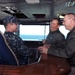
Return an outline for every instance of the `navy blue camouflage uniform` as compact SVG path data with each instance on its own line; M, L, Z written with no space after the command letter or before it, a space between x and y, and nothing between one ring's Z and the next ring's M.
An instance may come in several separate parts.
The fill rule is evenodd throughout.
M21 62L21 65L26 64L28 63L28 59L30 56L30 51L24 44L22 39L18 36L11 32L5 32L4 34L8 43L8 44L13 51L17 57L19 61L24 60L22 64Z

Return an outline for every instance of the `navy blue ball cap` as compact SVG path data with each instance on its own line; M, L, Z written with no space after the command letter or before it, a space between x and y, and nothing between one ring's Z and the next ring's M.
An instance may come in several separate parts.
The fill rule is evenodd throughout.
M5 17L3 20L3 24L5 25L9 23L14 23L19 25L19 23L18 19L14 16L10 17Z

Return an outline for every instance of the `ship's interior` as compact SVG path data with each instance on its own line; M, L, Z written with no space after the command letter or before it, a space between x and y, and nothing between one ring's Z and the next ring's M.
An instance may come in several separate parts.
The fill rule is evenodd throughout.
M27 44L27 46L32 47L32 41L33 41L33 45L35 46L35 45L37 45L36 47L38 47L39 45L42 45L42 43L40 41L42 41L42 39L45 39L49 31L49 24L51 19L55 17L58 17L61 18L62 21L63 17L66 13L75 13L75 9L74 9L75 8L75 0L0 0L0 24L3 25L2 21L4 17L6 17L6 16L16 16L18 19L21 25L20 25L19 31L17 33L18 35L21 36L23 40L27 42L26 44ZM24 35L26 35L27 33L26 32L29 32L30 29L31 33L28 34L33 34L34 33L34 35L36 34L39 34L39 32L41 32L40 35L42 34L43 36L40 40L40 37L37 39L35 38L26 39L25 38L21 36L21 33L23 33L24 32ZM25 28L25 29L22 29L22 28ZM39 32L38 32L38 29L39 29ZM34 33L34 31L37 33ZM29 29L28 31L27 29ZM34 28L35 30L33 30ZM43 32L41 32L43 30ZM31 44L29 44L30 42ZM1 27L0 27L1 28ZM22 30L23 30L23 31ZM33 31L32 31L33 30ZM36 31L35 30L36 30ZM34 36L33 36L34 37ZM38 42L39 41L39 42Z
M20 24L18 29L19 29L16 34L20 36L23 40L26 46L28 46L30 48L38 48L36 47L41 46L43 45L42 42L43 39L46 39L46 37L48 34L50 30L49 29L50 21L55 17L56 17L60 18L61 22L63 19L65 14L68 13L75 13L75 0L0 0L0 31L4 32L5 31L3 25L3 19L8 16L16 16L19 22L19 24ZM26 75L24 74L31 75L68 75L70 71L70 67L66 62L65 64L66 60L62 58L61 58L60 60L60 58L52 57L52 56L49 58L48 56L43 55L42 60L40 64L32 65L34 64L27 66L29 67L24 66L20 67L13 66L15 67L9 66L4 66L4 68L2 64L0 67L0 71L1 75L13 75L11 74L18 75ZM61 63L61 65L57 65L58 63L58 61L60 61L59 64ZM51 65L47 65L50 63L50 64L54 64L55 65L49 66ZM36 72L38 68L42 69L37 71L39 72ZM61 31L64 32L65 35L64 29ZM26 67L27 69L27 70L23 68ZM57 70L56 66L57 67L59 68ZM29 74L28 70L29 71L31 72ZM45 62L46 64L45 66L44 64ZM49 74L49 70L50 68L50 72ZM46 61L47 58L47 63ZM50 62L49 59L51 60ZM62 59L63 59L63 61L61 60ZM55 67L56 69L54 70ZM30 69L31 69L33 70L29 70ZM55 60L52 60L54 59L55 59ZM55 61L56 60L56 64ZM37 65L37 69L36 67ZM66 65L66 69L65 67ZM35 71L34 69L35 67ZM42 63L43 62L43 65ZM63 65L65 66L62 66Z

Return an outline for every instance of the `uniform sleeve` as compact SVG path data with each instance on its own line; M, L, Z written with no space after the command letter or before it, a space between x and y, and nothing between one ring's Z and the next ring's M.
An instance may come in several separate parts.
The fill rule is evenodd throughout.
M49 54L62 57L68 58L67 51L66 53L65 46L65 38L63 34L57 34L56 39L54 40L56 40L51 46L48 50L48 54Z
M64 49L66 48L52 48L52 47L48 49L48 53L49 55L53 55L61 57L68 58L68 55L66 50Z
M72 56L75 52L75 36L72 37L68 40L67 41L65 44L65 45L62 49L59 45L59 47L53 47L49 48L48 53L49 54L61 57L68 58L72 57Z
M66 46L66 50L69 58L73 56L75 53L75 33L72 37L71 35L71 38L67 41Z
M24 45L23 40L19 37L15 38L17 39L16 42L17 46L16 44L18 52L21 56L29 56L29 52L28 48Z

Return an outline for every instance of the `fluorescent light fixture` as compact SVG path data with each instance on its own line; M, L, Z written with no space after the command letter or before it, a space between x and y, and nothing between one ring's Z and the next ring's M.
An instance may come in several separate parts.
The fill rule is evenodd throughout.
M6 10L13 14L14 13L16 13L10 8L12 7L7 7L7 6L4 8L8 9Z
M59 14L59 18L64 18L64 16L60 15Z
M24 0L29 4L33 4L40 3L40 1L38 0Z

